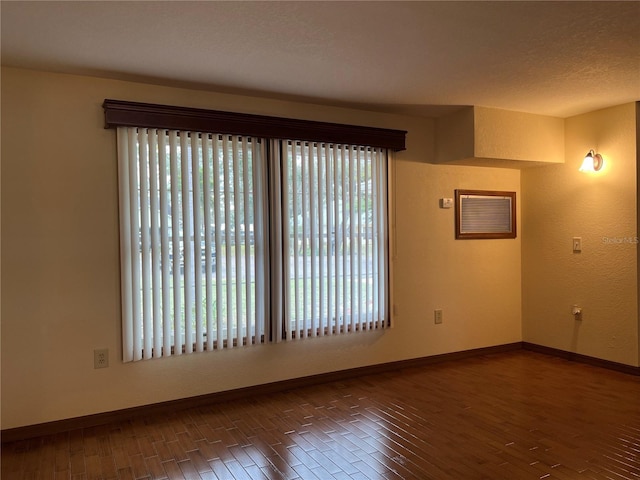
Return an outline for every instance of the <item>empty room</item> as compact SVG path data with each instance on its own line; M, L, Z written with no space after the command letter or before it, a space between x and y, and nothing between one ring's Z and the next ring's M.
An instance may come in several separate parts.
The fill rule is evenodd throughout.
M273 1L1 1L1 469L2 479L323 479L378 480L640 479L640 324L638 318L638 172L640 117L640 1L285 2Z

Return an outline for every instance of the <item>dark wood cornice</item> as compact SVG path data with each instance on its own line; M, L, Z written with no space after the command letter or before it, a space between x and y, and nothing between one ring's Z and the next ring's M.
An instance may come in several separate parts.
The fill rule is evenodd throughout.
M406 131L349 125L221 111L105 99L103 105L105 116L105 128L113 128L121 126L170 129L270 138L324 142L340 144L361 145L384 148L396 151L405 149Z

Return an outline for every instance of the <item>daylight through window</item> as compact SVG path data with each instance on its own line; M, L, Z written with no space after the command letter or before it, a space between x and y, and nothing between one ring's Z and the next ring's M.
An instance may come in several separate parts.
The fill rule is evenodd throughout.
M125 126L117 127L120 208L121 266L123 329L123 361L130 361L235 347L381 329L389 325L388 199L387 194L388 150L381 147L283 139L270 139L243 135Z

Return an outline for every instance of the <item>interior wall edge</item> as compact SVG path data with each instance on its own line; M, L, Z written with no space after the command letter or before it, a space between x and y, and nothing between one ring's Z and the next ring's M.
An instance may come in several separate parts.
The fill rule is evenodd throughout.
M568 351L533 343L522 341L522 347L523 349L535 352L558 357L575 362L582 363L611 370L617 371L622 373L640 376L640 367L611 361L574 352Z

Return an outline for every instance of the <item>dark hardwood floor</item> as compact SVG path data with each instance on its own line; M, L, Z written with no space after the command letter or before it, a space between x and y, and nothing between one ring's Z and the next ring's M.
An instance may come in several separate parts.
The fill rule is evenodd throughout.
M573 362L533 352L518 350L320 385L176 412L168 416L145 417L6 444L2 446L2 479L304 479L415 479L419 480L518 479L640 479L640 377Z

